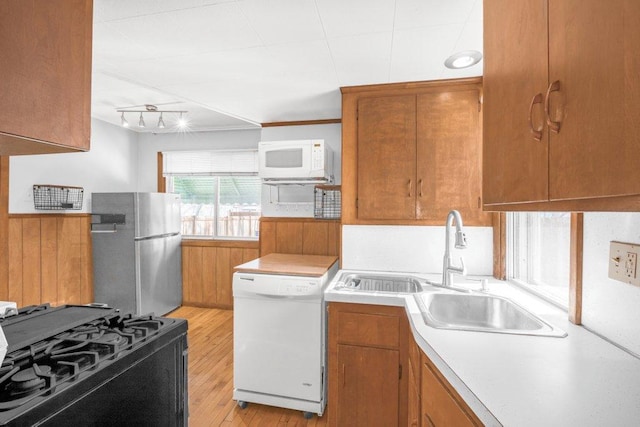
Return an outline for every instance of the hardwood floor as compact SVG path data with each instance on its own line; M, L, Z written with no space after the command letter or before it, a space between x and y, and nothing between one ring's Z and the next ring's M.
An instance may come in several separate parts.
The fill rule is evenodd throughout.
M233 311L183 306L168 316L187 319L189 323L188 339L189 347L189 427L212 426L301 426L326 426L326 413L321 419L316 416L309 420L304 419L302 412L250 403L246 409L240 409L232 398L233 386Z

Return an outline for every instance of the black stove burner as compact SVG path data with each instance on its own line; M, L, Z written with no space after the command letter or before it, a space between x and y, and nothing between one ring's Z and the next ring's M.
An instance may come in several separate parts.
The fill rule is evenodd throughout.
M73 381L84 372L96 370L105 362L120 357L121 353L132 349L158 333L167 319L159 319L151 316L135 317L131 314L124 316L111 314L75 327L20 349L8 353L0 368L0 412L17 407L37 396L51 394L56 388L68 381ZM36 306L20 312L25 316L42 316L45 310L54 311L48 305Z
M10 396L17 398L32 394L47 387L51 382L51 366L40 366L34 363L32 367L19 371L11 377L11 381L7 386L7 390Z

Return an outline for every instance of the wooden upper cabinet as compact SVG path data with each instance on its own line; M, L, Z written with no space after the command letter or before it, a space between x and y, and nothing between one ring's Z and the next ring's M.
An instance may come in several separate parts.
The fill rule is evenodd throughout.
M3 57L0 63L0 74L2 81L0 88L0 155L50 153L88 150L90 134L92 34L93 8L92 0L5 0L0 3L0 49Z
M467 225L491 225L491 217L481 211L481 173L480 104L481 78L409 83L343 88L342 224L405 224L442 225L450 209L458 209Z
M593 0L530 0L514 2L507 0L486 0L484 4L484 143L483 192L485 205L495 210L638 210L640 206L640 121L636 120L640 113L640 39L636 31L640 23L640 2L632 0L615 0L604 2Z
M546 0L489 0L484 2L484 65L483 88L484 95L483 128L483 196L485 204L531 201L544 201L548 199L548 176L547 165L548 136L546 131L542 132L544 120L543 101L547 84L547 38L546 25L547 17ZM530 106L533 101L532 122L528 122ZM537 138L531 131L531 126L540 131Z
M357 174L358 219L415 219L416 202L416 95L398 96L363 98L358 101L358 128Z
M550 83L558 81L561 87L549 97L552 120L560 123L559 133L550 133L549 181L550 179L550 200L640 194L640 75L638 71L640 66L640 3L636 0L611 0L605 2L594 0L549 1L549 73Z
M452 208L460 211L466 224L490 224L491 217L481 210L481 196L482 188L481 177L482 163L481 159L480 106L480 87L473 87L460 90L445 90L421 94L417 98L417 201L416 218L442 223Z

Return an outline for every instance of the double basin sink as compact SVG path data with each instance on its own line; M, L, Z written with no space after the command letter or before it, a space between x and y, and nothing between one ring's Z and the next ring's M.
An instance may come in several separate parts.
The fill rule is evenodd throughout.
M348 290L356 292L378 292L412 294L419 308L425 324L435 328L526 335L557 337L563 337L567 334L507 298L480 292L461 292L431 285L424 280L410 275L374 274L354 274L345 274L337 280L335 290Z

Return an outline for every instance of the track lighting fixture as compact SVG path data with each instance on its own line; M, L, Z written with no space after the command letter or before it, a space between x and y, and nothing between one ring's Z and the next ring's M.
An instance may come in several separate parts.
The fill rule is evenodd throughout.
M139 113L139 117L138 126L145 129L146 125L144 118L144 114L159 113L159 117L157 125L158 129L166 129L163 113L180 115L179 116L175 123L177 128L183 129L187 127L187 119L182 115L189 111L181 110L159 110L157 106L149 104L145 104L145 109L117 109L116 111L121 113L121 125L124 127L129 127L129 123L125 117L125 113Z

